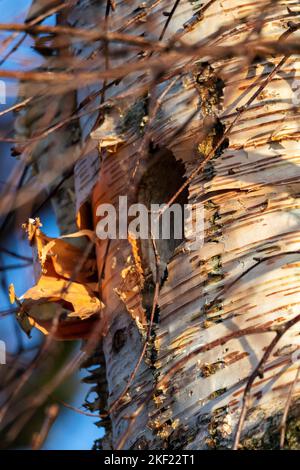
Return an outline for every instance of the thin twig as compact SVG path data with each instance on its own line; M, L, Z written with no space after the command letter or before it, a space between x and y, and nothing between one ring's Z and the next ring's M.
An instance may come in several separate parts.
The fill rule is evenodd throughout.
M87 29L58 25L54 26L11 23L2 24L0 26L0 31L8 31L25 32L33 34L48 33L58 35L64 34L71 37L76 37L90 41L104 40L111 42L119 42L137 46L148 49L162 50L165 46L157 41L148 40L140 36L136 36L128 34L115 32L101 32L99 28L91 29Z
M2 252L8 255L30 263L32 263L32 258L25 256L15 252L15 251L5 248L0 246L0 252Z
M280 426L280 449L284 448L285 437L286 433L287 420L290 407L294 390L298 381L300 374L300 367L299 365L296 372L295 377L290 387L285 406Z
M176 0L169 14L168 15L167 19L159 37L159 40L161 40L163 39L169 24L171 24L170 23L177 8L180 2L180 0Z
M39 433L35 433L33 434L32 443L32 450L39 450L42 446L47 438L49 432L57 417L59 412L59 408L57 404L52 404L47 408L45 413L46 415L43 423Z
M93 413L87 412L69 404L62 400L58 399L57 400L58 402L66 408L71 410L79 414L89 417L96 418L98 417L97 414Z
M250 394L252 386L256 378L262 376L264 371L264 366L279 341L286 332L290 328L300 321L300 313L298 315L281 326L276 330L276 334L275 336L266 349L261 359L256 367L250 376L245 387L242 400L242 407L234 439L233 450L237 450L239 446L241 435L247 412L249 408L250 404Z

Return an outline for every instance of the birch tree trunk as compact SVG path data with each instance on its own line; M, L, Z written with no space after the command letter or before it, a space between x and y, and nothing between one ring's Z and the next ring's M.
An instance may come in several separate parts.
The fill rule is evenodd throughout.
M150 1L145 3L117 0L105 24L108 30L129 34L170 45L168 50L152 52L144 48L124 52L120 44L110 43L78 51L78 56L86 59L95 53L103 70L144 60L149 62L148 70L140 69L112 85L107 80L104 99L107 104L101 124L95 129L89 121L81 121L83 137L90 135L99 148L101 164L98 180L93 192L94 228L98 222L96 210L100 203L110 203L118 207L119 196L128 196L128 204L142 202L146 204L167 202L185 184L176 202L192 204L194 220L197 212L204 216L204 245L195 250L195 239L202 234L193 231L181 240L157 243L161 261L158 302L155 306L156 263L152 240L136 244L130 239L103 241L97 251L100 288L108 330L103 342L106 379L94 372L91 378L101 392L101 412L111 409L105 436L95 447L134 449L199 449L232 447L241 411L247 411L239 443L244 448L278 447L280 421L298 366L295 356L299 347L299 322L292 325L272 348L252 386L245 408L241 400L249 379L273 339L281 334L286 323L299 315L299 176L299 55L284 54L284 42L298 39L297 23L300 8L293 0L252 2L231 0L189 1ZM70 14L69 21L74 26L95 25L105 17L105 2L80 1ZM294 385L286 445L297 446L297 402L299 382ZM137 371L133 373L147 339L146 352ZM154 322L148 340L147 334L154 301ZM99 408L99 398L89 408Z

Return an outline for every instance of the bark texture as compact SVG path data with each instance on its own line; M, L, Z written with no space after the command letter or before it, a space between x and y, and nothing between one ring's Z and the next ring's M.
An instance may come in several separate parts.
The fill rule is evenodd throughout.
M196 210L205 210L205 245L197 251L191 249L194 235L177 247L168 263L159 297L159 312L146 358L120 407L111 414L112 430L110 445L114 447L121 443L126 448L177 448L196 449L230 447L241 408L241 399L246 382L275 333L235 334L248 328L277 325L296 316L298 312L299 240L299 137L298 108L293 99L295 78L300 74L298 56L289 56L275 74L269 75L282 59L282 55L263 57L254 56L219 60L204 57L198 60L196 55L182 61L188 71L179 73L177 82L171 87L171 79L153 87L146 112L149 117L159 96L169 87L154 121L149 123L152 147L170 152L185 165L185 177L189 176L212 149L244 105L240 118L212 158L188 186L188 200ZM136 363L145 332L141 310L149 311L149 289L153 291L153 280L146 267L145 278L141 283L130 243L126 241L112 241L106 259L105 246L98 252L100 266L105 258L105 276L102 285L102 293L110 326L104 345L109 395L108 405L119 397ZM231 45L251 37L250 32L256 21L263 39L277 40L288 28L299 8L292 2L276 2L261 16L267 4L230 1L199 4L195 2L181 1L163 39L178 32L187 45L211 36L211 48L221 45ZM133 202L137 201L139 182L154 158L145 146L142 129L144 118L142 103L126 101L124 110L116 103L113 128L111 116L92 136L99 141L103 160L95 201L116 203L119 195L130 195ZM263 376L256 381L252 389L250 408L241 439L263 436L282 410L297 368L290 356L299 346L299 329L297 325L285 334L268 359ZM151 2L147 7L147 24L153 37L158 37L165 23L162 12L171 9L167 2ZM123 143L113 154L103 151L107 137L121 135ZM134 8L126 2L117 2L119 25L124 24ZM122 82L117 86L129 91L150 78L140 75L128 83ZM143 404L142 410L127 433L128 420L124 419ZM265 80L269 81L249 106L248 101ZM115 337L123 335L122 348L114 348ZM143 24L125 31L138 33ZM129 275L122 278L122 270L130 266ZM161 173L159 182L163 185L165 174ZM152 388L156 391L147 399ZM211 132L202 133L209 126ZM136 179L129 179L136 172Z
M101 163L98 182L93 192L94 226L97 224L96 208L101 203L111 203L118 207L119 196L128 195L128 204L142 201L148 203L167 202L186 179L194 175L179 201L193 204L193 218L197 211L204 214L204 245L195 251L196 232L192 232L179 244L160 244L161 265L159 300L146 354L128 390L126 386L141 353L146 336L154 294L155 278L155 258L151 241L136 245L132 240L103 241L97 251L98 270L101 275L100 295L106 307L104 313L108 323L108 332L103 341L103 349L87 365L100 364L90 379L100 397L88 406L92 409L108 409L123 394L122 398L110 414L105 437L95 447L135 449L198 449L231 447L241 408L241 400L246 383L274 336L274 331L253 332L253 328L261 329L282 324L299 313L299 132L299 101L295 100L299 83L299 56L265 53L252 52L245 46L255 38L276 41L288 30L294 39L300 36L291 23L300 14L299 5L294 0L257 2L226 0L168 2L161 0L145 2L118 0L105 25L108 31L116 31L166 42L177 32L178 45L190 46L186 55L178 55L173 49L160 60L159 54L133 48L125 53L119 44L95 42L91 47L72 46L78 56L105 69L140 60L156 60L150 71L138 71L119 81L104 81L105 94L95 96L95 102L106 101L99 125L93 128L94 117L81 119L82 140L90 135L99 148ZM299 324L286 332L264 365L264 374L254 382L251 393L251 403L242 434L242 445L247 448L276 447L276 429L298 366L291 357L299 346ZM82 1L72 9L67 21L74 26L96 26L105 16L106 2ZM296 400L291 408L290 447L296 446L298 428ZM228 57L215 57L219 45L231 47ZM80 91L82 100L100 87L95 85ZM200 53L199 43L208 40L210 52ZM171 21L166 25L166 14L174 7ZM161 81L161 71L169 70L169 76ZM204 168L195 175L195 170L208 158ZM296 384L293 395L298 396L300 386ZM233 48L244 40L244 49ZM221 138L223 143L210 155ZM150 84L151 94L145 91Z

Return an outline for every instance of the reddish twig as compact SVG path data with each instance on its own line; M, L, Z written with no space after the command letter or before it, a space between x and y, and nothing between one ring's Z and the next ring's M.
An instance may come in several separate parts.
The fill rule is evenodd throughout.
M93 413L91 413L87 412L69 404L62 400L58 399L57 400L58 402L66 408L71 410L79 414L89 417L97 418L98 417L97 414Z
M49 432L57 417L59 412L59 407L55 404L51 404L46 410L45 414L45 418L39 433L35 433L33 434L32 443L32 450L39 450L42 446L47 438Z
M264 366L278 342L286 332L286 331L300 321L300 313L296 317L291 320L280 326L275 330L276 334L275 336L266 349L261 359L256 367L250 376L245 387L242 400L242 407L237 427L233 446L233 450L237 450L239 446L241 435L247 412L249 408L250 404L250 394L252 386L256 378L262 376L264 371Z
M286 433L287 420L288 414L290 407L294 390L298 381L300 374L300 367L299 365L296 372L295 377L290 387L285 406L280 426L280 449L284 448L285 437Z

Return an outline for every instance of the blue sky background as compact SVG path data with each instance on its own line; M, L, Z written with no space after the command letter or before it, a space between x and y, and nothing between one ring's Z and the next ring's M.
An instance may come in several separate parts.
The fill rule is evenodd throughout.
M63 408L59 416L52 427L47 440L43 448L48 450L77 449L82 450L91 448L95 439L101 438L102 433L101 429L97 428L93 423L100 420L96 417L92 418L81 415L69 409ZM31 2L27 0L0 0L1 22L22 22L26 16L26 12ZM39 56L30 49L30 42L26 42L2 67L11 70L29 68L39 63ZM13 269L6 272L7 283L13 282L18 295L24 293L34 282L32 267L30 266L20 269ZM0 339L6 341L8 352L14 352L16 345L15 337L16 321L12 315L0 319ZM24 238L20 226L20 231L16 230L9 234L9 239L0 242L6 247L18 252L19 254L31 257L31 249ZM0 192L14 165L15 159L10 156L10 145L0 144ZM79 409L91 385L80 383L81 378L87 375L87 371L80 371L71 378L73 386L75 384L74 397L68 402ZM43 231L50 236L55 236L59 235L54 216L50 206L44 208L39 215L43 223ZM6 105L0 105L0 110L14 104L17 91L17 83L9 82L7 88L8 93ZM10 308L7 292L1 286L0 291L0 311ZM0 261L0 267L18 263L17 259L7 255L1 254ZM20 332L25 345L29 340L31 345L40 341L40 333L36 331L32 334L32 339L28 340L25 334ZM6 123L11 117L6 116L1 119L1 129L5 128ZM6 35L1 33L0 42ZM0 59L4 56L0 53ZM54 21L50 19L48 23Z

